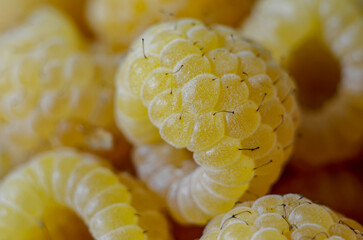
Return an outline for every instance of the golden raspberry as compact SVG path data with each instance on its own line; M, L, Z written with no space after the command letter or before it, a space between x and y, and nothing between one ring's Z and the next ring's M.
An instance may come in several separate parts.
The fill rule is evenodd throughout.
M120 176L121 182L126 182L126 186L120 183L119 178L109 169L104 167L101 160L89 154L83 154L70 149L59 149L47 152L38 155L5 178L0 189L0 222L1 236L7 239L91 239L89 232L96 239L106 240L117 239L168 239L168 227L165 217L159 213L160 206L147 203L133 205L136 199L130 200L134 197L138 197L140 191L151 201L155 201L154 196L139 183L129 177ZM141 227L154 227L156 224L150 224L151 219L163 224L163 228L149 229L149 234ZM154 231L158 231L160 238L155 238Z
M260 42L271 50L275 58L280 61L297 81L299 101L303 109L301 129L301 137L297 142L297 165L303 162L313 165L326 164L333 161L342 161L356 155L360 150L363 143L363 89L363 14L357 0L321 0L317 1L293 0L261 0L256 4L251 16L242 27L242 35Z
M353 220L342 217L326 207L314 203L300 195L294 194L288 194L283 196L277 195L267 195L258 199L253 202L247 202L236 205L232 210L225 214L220 215L211 220L205 229L201 240L249 239L258 240L296 240L309 239L320 240L324 239L333 240L362 239L362 234L363 227Z
M90 0L87 5L87 15L89 23L98 37L104 41L117 48L122 48L126 47L140 34L148 27L153 24L169 18L191 17L201 19L210 23L221 23L235 26L241 22L250 10L255 0L162 0L131 0Z
M113 141L112 130L114 124L113 115L113 87L111 74L102 76L103 68L92 55L84 52L85 45L74 27L64 16L54 9L46 7L34 12L32 16L21 25L0 35L0 76L0 139L1 147L11 158L11 162L13 166L42 149L47 149L53 146L64 145L93 150L107 150L112 148Z
M272 190L273 193L282 194L293 192L298 192L312 200L328 206L333 209L360 222L363 222L363 209L361 204L363 197L363 181L360 180L360 172L362 167L355 165L347 167L346 166L338 165L328 166L324 168L313 169L309 168L299 169L289 166L284 170L285 174L278 181L274 186ZM357 171L353 171L351 167Z
M236 32L229 28L219 25L208 28L198 20L190 19L183 19L176 22L161 23L147 30L133 45L120 70L116 79L117 91L115 106L118 125L132 142L138 145L165 141L171 146L163 145L157 148L146 146L143 152L149 152L136 161L141 163L150 161L159 166L167 161L176 168L181 165L174 166L178 153L170 146L187 149L194 153L193 158L201 167L177 180L172 178L166 180L159 177L154 180L161 186L149 186L167 198L169 207L178 220L197 223L205 223L207 219L231 208L236 200L251 186L255 190L264 194L266 190L279 174L279 170L291 152L297 120L297 109L293 92L294 86L288 75L275 64L265 50L256 44L237 37ZM172 159L165 157L165 152L171 152ZM265 181L260 181L253 175L259 175ZM152 176L163 168L156 168Z

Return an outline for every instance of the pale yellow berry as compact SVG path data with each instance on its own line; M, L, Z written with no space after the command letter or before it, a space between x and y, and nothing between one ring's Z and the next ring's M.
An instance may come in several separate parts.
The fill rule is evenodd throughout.
M104 239L119 239L120 237L128 239L170 239L167 220L162 213L162 201L139 182L126 174L115 175L111 170L104 166L104 161L90 154L84 154L71 149L58 149L42 153L38 155L5 178L0 188L0 208L2 212L0 216L0 228L5 229L1 234L12 239L71 239L75 238L88 239Z
M5 32L0 35L0 49L2 53L0 59L1 86L0 105L0 138L2 153L10 157L8 166L1 167L2 171L10 169L39 151L57 146L69 146L96 152L111 152L116 143L116 131L113 116L113 78L116 67L120 61L121 56L102 53L98 50L85 51L86 45L72 23L57 10L50 7L43 7L33 12L31 16L15 27Z
M334 240L351 239L361 239L362 230L362 226L350 219L336 217L336 215L333 211L326 207L315 204L299 195L295 194L288 194L283 196L277 195L267 195L258 199L251 204L247 202L239 204L225 214L220 215L214 218L209 222L204 231L201 240L233 239L260 240L272 240L279 239L283 240L324 239Z
M158 143L162 144L153 151L154 146L140 147L145 154L136 153L135 162L141 178L154 190L167 199L169 209L177 220L201 224L217 214L227 211L252 186L264 195L279 175L282 164L287 160L291 152L283 149L293 143L296 124L290 121L297 111L294 95L289 96L289 105L284 103L283 97L279 98L278 89L274 84L276 76L271 72L278 71L286 78L280 84L287 88L294 86L290 78L272 60L268 53L258 44L239 38L233 29L223 26L213 26L209 28L199 21L192 19L182 19L177 21L158 24L149 29L135 41L116 78L117 92L116 101L121 106L116 108L117 123L131 141L137 145ZM201 166L193 171L180 171L182 164L175 161L177 151L163 144L162 140L173 147L187 149L192 152L195 162ZM150 169L147 176L143 177L143 169L151 162L160 167ZM270 164L274 163L264 171L261 178L255 171ZM171 172L178 172L178 177L170 177ZM170 164L166 167L161 164L168 160ZM164 174L169 174L166 179L161 178Z
M260 0L255 5L250 17L241 27L241 34L247 37L260 42L270 50L277 61L288 70L297 83L298 100L303 109L300 133L301 137L297 139L296 164L303 163L313 165L326 164L333 161L343 161L352 157L360 152L363 141L363 128L357 123L363 121L363 45L363 14L358 0L321 0L317 1L305 0ZM277 68L271 71L273 84L277 87L277 94L288 112L293 111L295 103L290 96L295 94L295 88L284 83L285 79ZM290 133L289 129L299 121L293 114L290 119L286 118L279 131L287 131L278 135L280 143L286 144ZM274 111L271 117L282 111L270 103L269 109L262 109L261 114L269 114ZM270 120L275 121L276 116Z
M25 233L30 235L40 233L45 237L60 234L46 227L52 225L56 218L61 218L70 220L69 224L78 226L82 226L82 219L89 227L89 232L97 239L111 231L126 225L133 225L138 228L138 232L142 233L142 229L137 226L137 219L136 212L130 205L130 196L125 186L119 183L116 176L109 169L102 167L100 160L90 155L79 153L70 149L60 149L40 154L5 178L0 189L1 193L0 204L5 210L4 214L0 217L0 225L8 227L5 233L15 239ZM69 218L67 211L61 213L55 218L44 219L45 212L50 211L58 206L66 207L77 214L79 218ZM19 216L15 222L9 221L7 216L18 211ZM97 210L90 215L89 207L95 209L95 205L90 203L94 201L98 199ZM112 195L108 194L106 190L110 188L116 190L116 185L120 190ZM118 197L110 205L106 204L106 198ZM134 233L135 239L144 239L144 236ZM22 223L22 218L27 220ZM121 213L116 216L117 212ZM67 237L72 238L72 235Z

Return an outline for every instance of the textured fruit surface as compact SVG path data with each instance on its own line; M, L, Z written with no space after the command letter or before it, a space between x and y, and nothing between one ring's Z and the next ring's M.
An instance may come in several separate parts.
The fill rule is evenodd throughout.
M166 240L172 239L169 229L169 222L162 213L165 208L165 204L163 200L156 194L148 189L145 184L126 173L120 173L118 176L121 183L125 185L128 189L131 195L131 204L135 209L138 213L139 221L139 226L144 230L148 240L157 240L161 239Z
M303 110L302 114L301 133L296 145L297 164L307 163L313 165L325 164L335 161L341 161L353 157L362 149L363 141L363 128L361 123L363 119L363 11L357 0L320 0L316 1L304 0L260 0L255 6L250 17L242 27L242 34L261 43L272 51L275 58L285 66L297 83L299 102Z
M122 235L126 239L147 239L143 229L137 225L140 219L135 209L130 205L131 197L126 187L118 181L117 175L107 168L103 167L100 159L88 154L83 154L70 149L60 149L42 153L33 158L30 162L22 166L7 176L2 183L0 189L0 226L2 239L58 239L57 235L72 234L65 239L76 239L84 230L82 220L88 227L89 233L96 239L120 239ZM70 229L59 227L59 224L70 225ZM79 228L81 232L69 230L73 228ZM62 207L70 210L66 211Z
M315 202L325 205L341 213L362 223L363 223L363 208L362 204L363 194L363 176L361 176L361 171L363 164L352 163L346 164L339 164L328 166L324 168L314 169L297 169L292 166L291 162L285 169L283 174L279 180L272 189L272 193L283 194L293 192L298 192Z
M206 227L201 240L220 240L243 239L247 240L251 239L256 240L301 240L305 239L318 240L326 239L333 240L345 240L349 239L356 240L363 239L362 231L363 227L358 223L353 220L345 218L324 206L316 204L298 194L287 194L282 196L278 195L267 195L258 199L253 202L246 202L236 205L232 210L225 214L219 215L212 219Z
M99 53L86 53L86 47L72 23L64 16L55 9L46 6L36 11L25 21L20 25L0 35L0 93L0 145L4 152L11 157L10 164L15 165L42 149L47 149L54 146L65 145L95 151L108 150L112 148L113 141L112 130L114 124L113 115L113 71L108 68L115 68L116 64L111 65L109 61L98 61Z
M116 78L117 91L115 104L117 123L131 142L137 145L155 143L161 144L142 147L135 154L137 169L148 163L158 168L153 167L154 172L147 177L156 178L152 180L142 177L150 187L166 198L170 209L179 221L204 223L211 217L227 210L232 207L234 203L249 187L264 194L278 175L281 167L288 157L293 145L295 128L298 123L298 113L293 92L294 86L287 74L274 63L266 50L256 44L237 37L234 30L221 25L209 27L194 19L183 19L178 21L163 23L153 26L135 41ZM186 149L193 153L193 158L201 167L191 172L184 172L182 178L161 178L166 164L176 172L186 159L180 156L187 156ZM150 186L151 182L156 182L155 186ZM174 150L181 147L185 150ZM257 178L253 175L262 176Z
M85 7L87 0L76 0L78 1L70 0L8 0L0 0L0 32L10 29L15 26L31 14L35 9L44 5L49 5L53 6L57 8L74 19L77 24L84 33L89 33L88 27L86 25L84 17Z
M87 14L88 20L96 35L104 41L116 47L126 47L140 34L148 27L153 24L165 20L183 17L191 17L201 19L209 23L219 23L237 26L247 15L255 0L155 0L135 0L131 1L127 0L90 0L87 5Z

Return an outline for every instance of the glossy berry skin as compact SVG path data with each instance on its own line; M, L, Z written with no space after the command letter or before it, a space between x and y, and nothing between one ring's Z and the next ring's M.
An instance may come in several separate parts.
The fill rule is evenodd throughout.
M118 176L109 169L104 161L90 154L84 154L72 149L63 148L39 154L6 177L0 186L0 226L2 239L10 240L31 239L64 239L64 237L82 239L86 235L81 233L82 223L86 225L90 234L97 240L132 239L170 239L167 221L160 211L162 207L159 200L139 182L124 174ZM61 221L66 222L63 228L55 228L56 224ZM63 235L75 227L73 235ZM57 215L48 215L60 208ZM73 213L75 217L71 218L67 211ZM148 203L138 201L147 199ZM160 224L155 227L155 220ZM144 227L150 231L146 233Z
M245 36L260 42L272 51L274 57L292 70L292 76L301 82L301 86L298 90L300 104L311 103L312 100L317 99L323 102L313 108L309 106L302 108L301 136L297 141L296 155L298 160L296 164L323 165L333 162L344 161L357 155L362 148L363 140L363 128L361 123L363 119L363 19L362 8L358 0L320 0L316 1L304 0L260 0L255 6L250 18L242 25L241 33ZM305 63L318 60L323 48L330 56L314 64L310 65ZM302 56L304 60L296 63L296 56ZM318 99L326 95L322 100Z
M358 240L363 239L362 231L363 227L358 223L353 220L345 218L326 207L314 203L300 195L296 194L287 194L282 196L278 195L267 195L258 199L253 202L246 202L238 204L228 213L217 216L209 222L205 229L201 240L230 240L234 239L255 240L300 240L304 239L313 240L320 240L324 239L335 240Z
M208 27L199 21L192 19L182 19L178 21L158 24L149 29L135 41L116 78L117 91L115 105L117 124L132 143L139 145L165 142L171 146L162 146L154 150L152 146L145 146L143 157L135 162L142 164L151 161L158 166L167 160L173 166L179 153L173 148L184 148L193 153L193 160L201 166L177 181L173 179L162 185L153 187L167 199L169 208L179 221L203 224L211 217L231 208L236 200L249 188L265 193L269 186L276 178L283 163L287 160L293 145L295 129L298 123L298 112L293 92L294 86L287 74L275 64L267 52L257 44L237 37L235 30L220 25ZM166 158L163 153L172 151L171 158ZM258 174L262 178L253 178Z
M88 150L107 150L112 148L113 140L112 131L114 123L113 116L113 84L109 74L102 74L108 71L97 60L96 56L86 52L87 47L72 23L64 16L54 8L45 7L34 11L32 15L20 25L0 35L0 93L0 147L2 152L10 157L9 165L4 167L0 165L0 169L10 169L41 150L48 149L55 146L70 146Z

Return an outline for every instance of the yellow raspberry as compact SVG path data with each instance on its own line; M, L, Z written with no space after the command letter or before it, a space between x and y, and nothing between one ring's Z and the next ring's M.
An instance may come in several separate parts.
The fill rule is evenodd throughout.
M298 87L299 102L303 110L302 114L301 135L297 142L297 164L306 163L313 165L326 164L333 161L342 161L356 155L360 151L363 141L363 89L363 13L357 0L320 0L316 1L304 0L260 0L255 6L250 17L242 26L241 32L245 36L260 42L272 51L274 57L282 63L296 80Z
M134 44L119 71L116 81L117 92L115 106L118 125L129 139L137 145L166 142L170 145L146 146L140 151L145 153L135 162L154 162L150 165L161 166L149 172L154 181L147 181L148 185L166 198L170 209L179 221L190 222L202 224L215 215L230 209L234 203L251 185L258 192L264 192L276 178L282 165L290 155L297 123L297 108L294 95L290 93L295 88L288 75L273 62L267 52L257 44L238 38L234 30L220 25L209 28L196 19L183 19L175 22L162 23L148 29ZM166 179L156 173L170 170L162 165L167 162L171 164L170 168L178 169L188 157L182 159L181 164L177 156L187 149L192 152L194 159L201 167L182 175L179 179L170 177ZM258 179L254 175L260 176L266 180L257 184ZM177 152L173 147L184 149ZM281 74L274 74L277 70ZM170 157L166 156L167 151Z
M258 240L299 240L306 239L323 240L321 239L335 240L362 239L363 227L353 220L341 217L328 208L324 206L316 204L305 198L296 194L281 195L267 195L258 199L253 202L247 202L237 205L228 213L217 216L209 222L205 229L201 240L233 239Z
M42 149L48 149L54 146L63 145L76 147L82 149L107 150L112 148L113 140L112 131L114 123L113 116L113 87L111 74L102 75L103 68L92 55L84 52L85 45L73 25L64 16L54 9L46 7L34 12L32 16L21 25L0 35L0 93L0 146L11 158L11 165L15 165Z
M249 12L255 0L175 0L135 0L131 1L127 0L89 0L87 6L87 17L90 25L98 37L109 44L117 48L122 48L126 47L140 34L148 27L153 24L169 18L182 17L189 17L201 19L210 23L221 23L235 26L241 22Z
M26 234L32 235L32 232L42 233L43 237L57 233L50 232L47 228L48 223L43 221L43 213L49 209L58 205L65 206L73 211L86 222L92 235L97 239L109 239L108 235L124 231L134 235L135 239L144 239L143 230L137 226L138 218L130 204L130 195L125 186L119 183L117 176L108 169L103 167L96 157L90 155L78 153L72 150L57 150L50 152L46 152L37 156L28 163L9 175L3 182L0 189L1 193L0 204L3 213L0 219L2 229L2 234L11 236L15 239L19 239ZM68 218L62 213L59 217ZM69 225L78 224L73 222Z
M337 166L321 168L316 170L308 169L300 169L298 170L293 167L288 167L284 170L286 174L273 186L272 193L282 194L289 193L293 191L300 193L312 200L328 206L339 212L360 222L363 222L363 209L361 205L363 197L363 183L360 179L360 172L361 167L352 165L357 170L357 174L348 167L339 165Z
M168 239L168 227L165 217L159 212L160 207L144 202L134 206L135 201L134 197L138 197L140 192L151 201L155 201L152 194L141 185L128 177L120 175L121 183L117 175L103 165L102 161L93 155L80 153L70 149L59 149L42 153L33 158L30 162L22 166L5 178L0 189L0 222L1 236L10 239L94 239L89 237L84 238L90 234L96 239L106 240L111 239ZM149 229L150 233L141 227L154 227L156 223L150 223L151 220L157 220L163 228ZM155 231L160 232L160 238L155 238ZM125 181L126 185L121 184Z
M75 1L71 0L10 0L0 0L0 33L4 31L12 28L23 21L26 18L36 9L44 5L50 5L54 7L68 15L73 19L84 33L89 35L90 33L89 29L84 18L85 7L87 0L79 0Z

